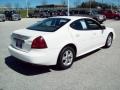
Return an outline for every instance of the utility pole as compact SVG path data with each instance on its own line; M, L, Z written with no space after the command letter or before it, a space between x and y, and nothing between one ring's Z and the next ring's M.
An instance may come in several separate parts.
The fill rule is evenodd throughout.
M90 9L89 10L91 11L91 0L89 0L89 7Z
M111 10L113 10L113 3L111 3Z
M69 5L69 0L67 1L68 3L67 7L68 5L67 10L68 8L67 12L68 16L70 16L69 11L70 11L69 8L70 10Z
M29 12L28 7L28 0L26 0L26 10L27 14L26 12L26 17L30 17L28 15L28 10Z
M101 8L103 9L103 4L104 4L103 0L102 0L102 4Z
M103 0L102 0L102 4L103 4Z
M118 10L120 7L119 8L120 3L119 5L120 1L118 0Z

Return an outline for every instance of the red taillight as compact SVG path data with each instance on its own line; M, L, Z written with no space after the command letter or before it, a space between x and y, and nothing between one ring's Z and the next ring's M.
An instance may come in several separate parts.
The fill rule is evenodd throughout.
M40 49L47 48L46 42L45 41L43 37L39 36L40 37L35 38L32 43L31 48Z

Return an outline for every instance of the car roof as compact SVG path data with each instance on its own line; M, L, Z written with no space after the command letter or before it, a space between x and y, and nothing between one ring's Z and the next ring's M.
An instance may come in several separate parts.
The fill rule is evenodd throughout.
M55 17L50 17L53 18L64 18L74 20L81 19L88 18L90 17L78 16L57 16Z

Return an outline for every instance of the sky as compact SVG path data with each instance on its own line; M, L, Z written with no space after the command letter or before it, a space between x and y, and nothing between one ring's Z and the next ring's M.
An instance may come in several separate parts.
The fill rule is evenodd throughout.
M20 8L21 7L25 7L26 5L26 0L0 0L0 5L3 5L1 6L8 4L12 4L13 8L17 2L18 3L19 3ZM30 1L30 5L31 7L35 7L37 5L41 5L45 0L28 0L29 3ZM48 2L46 3L53 4L60 4L61 2L61 0L46 0ZM71 4L75 1L74 0L70 0L73 1L69 4Z
M13 7L15 7L17 4L18 6L19 7L25 8L26 6L26 0L0 0L0 6L7 6L5 5L9 4ZM48 4L61 4L62 0L28 0L30 3L30 7L34 7L38 5L40 5L45 1L47 1ZM76 2L80 2L87 1L89 0L69 0L70 2L70 6L73 7L74 7L75 3ZM103 0L104 2L108 3L112 3L111 2L115 4L117 4L117 1L120 1L120 0L114 0L114 2L111 0ZM102 2L102 0L97 0L95 1Z

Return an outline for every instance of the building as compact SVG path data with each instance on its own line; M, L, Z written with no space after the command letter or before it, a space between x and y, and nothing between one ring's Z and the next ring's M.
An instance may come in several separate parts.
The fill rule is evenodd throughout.
M55 10L58 9L56 10L60 9L58 10L62 9L66 9L68 7L64 5L58 5L50 4L48 5L44 5L36 6L37 9L44 10Z
M3 11L8 9L8 8L4 6L0 6L0 11Z

